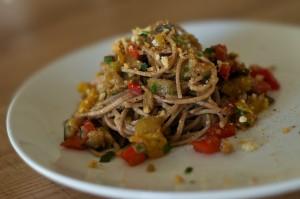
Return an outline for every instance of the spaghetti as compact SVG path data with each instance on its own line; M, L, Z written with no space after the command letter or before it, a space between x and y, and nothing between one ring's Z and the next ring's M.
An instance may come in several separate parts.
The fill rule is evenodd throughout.
M165 154L166 147L192 144L197 152L212 153L219 151L221 139L235 135L235 128L244 129L253 125L259 112L267 108L274 101L266 94L270 91L279 89L279 84L270 71L257 65L253 65L248 68L239 60L236 54L227 52L226 46L220 44L204 49L197 39L177 25L164 21L160 21L143 29L138 28L134 29L131 37L122 38L114 43L113 48L114 54L104 57L101 70L94 81L80 84L78 88L82 96L82 100L73 116L65 122L65 130L63 147L79 149L92 149L93 153L101 153L108 150L121 151L121 156L132 166L144 161L147 157L156 158ZM209 140L216 140L215 144Z

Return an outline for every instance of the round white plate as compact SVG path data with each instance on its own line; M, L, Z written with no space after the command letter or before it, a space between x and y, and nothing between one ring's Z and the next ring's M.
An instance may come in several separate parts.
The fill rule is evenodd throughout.
M220 21L218 22L198 22L186 23L184 27L196 36L205 47L219 43L225 43L230 50L240 53L241 58L246 64L257 63L267 66L275 65L277 69L275 73L281 83L282 89L274 95L276 102L269 110L260 115L258 124L249 130L239 134L238 140L245 139L252 139L261 145L259 149L253 152L244 152L239 149L234 153L230 155L217 154L208 156L194 152L190 145L174 149L170 154L160 159L148 161L138 167L129 167L119 158L96 169L87 168L88 161L95 159L89 152L62 149L59 145L63 138L63 131L62 122L72 114L79 100L79 96L76 92L76 86L78 82L93 79L99 68L99 63L104 55L111 53L112 38L72 53L58 60L35 74L20 88L10 105L7 116L7 129L10 141L17 152L26 163L41 174L58 183L86 192L99 195L121 198L165 198L198 198L233 198L265 196L300 189L300 137L299 133L300 103L299 81L298 76L300 72L300 58L299 54L300 46L300 29L295 27L251 22L240 22ZM156 165L157 171L153 173L146 172L146 166L151 162ZM179 185L175 183L175 175L182 175L185 179L185 183ZM188 175L184 174L184 169L188 166L192 166L195 170ZM288 134L283 134L281 129L295 125Z

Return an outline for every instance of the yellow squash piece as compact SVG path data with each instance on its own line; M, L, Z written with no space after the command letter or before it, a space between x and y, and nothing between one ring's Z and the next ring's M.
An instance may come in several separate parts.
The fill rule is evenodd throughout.
M143 144L145 146L147 155L151 158L156 158L160 157L164 155L164 147L166 146L167 142L166 138L164 136L161 131L161 125L162 121L161 118L157 117L148 117L141 119L136 123L135 130L135 134L130 138L130 142Z
M89 110L94 106L98 99L99 95L99 94L95 86L88 83L80 83L77 88L79 92L80 92L82 96L82 100L79 105L78 110L79 113L83 113L88 111Z

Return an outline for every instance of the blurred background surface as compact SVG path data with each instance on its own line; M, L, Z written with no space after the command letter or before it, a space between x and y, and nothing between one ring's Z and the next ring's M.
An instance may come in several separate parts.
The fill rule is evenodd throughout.
M5 116L8 104L18 86L35 71L57 58L71 51L113 35L129 31L132 27L150 24L159 19L168 19L174 22L181 22L193 20L251 20L300 25L300 0L294 0L207 0L192 0L176 1L168 0L164 1L158 0L145 1L131 0L53 0L49 1L37 0L0 0L0 123L0 198L76 198L85 199L94 197L68 189L49 181L32 170L23 163L13 150L7 139L5 127ZM277 199L295 199L300 197L300 192L273 197Z

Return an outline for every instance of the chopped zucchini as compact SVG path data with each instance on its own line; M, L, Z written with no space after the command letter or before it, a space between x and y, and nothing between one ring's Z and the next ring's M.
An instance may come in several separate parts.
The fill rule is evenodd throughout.
M152 92L152 93L164 96L167 95L176 95L176 85L174 81L162 79L150 78L147 82L148 87Z

